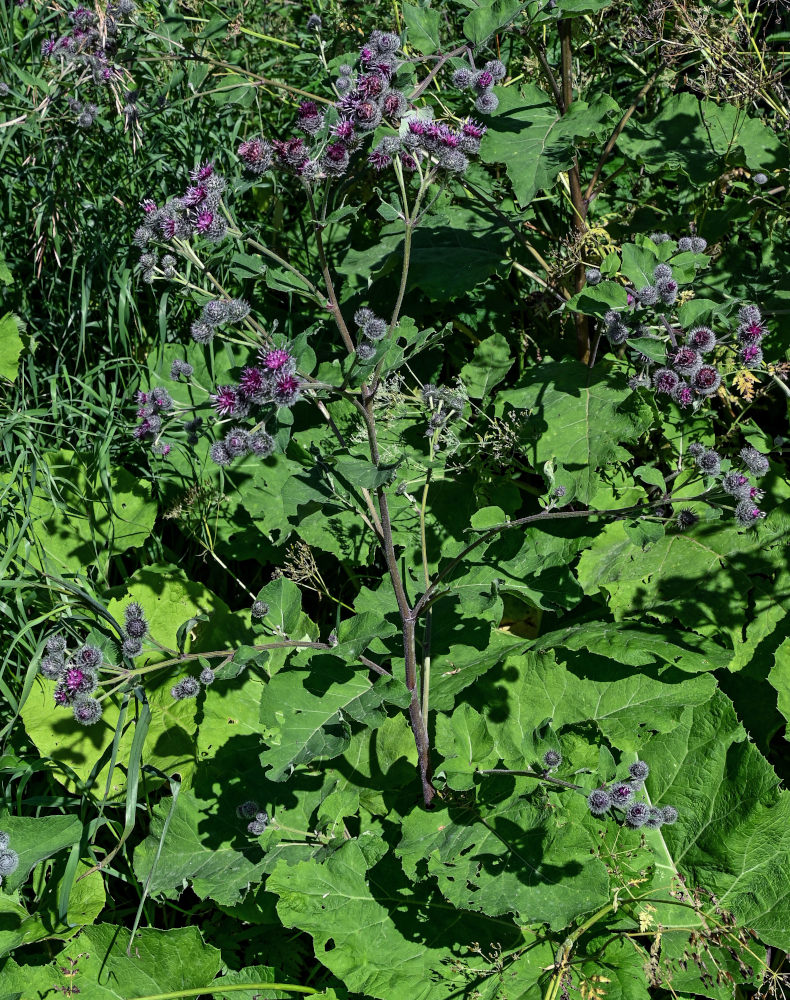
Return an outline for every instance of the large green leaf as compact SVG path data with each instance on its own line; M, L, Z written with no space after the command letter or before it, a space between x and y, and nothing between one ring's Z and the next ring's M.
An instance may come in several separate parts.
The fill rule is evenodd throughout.
M263 855L257 841L246 831L248 820L239 817L234 810L221 810L216 799L204 800L187 790L181 790L171 814L171 800L165 799L154 808L149 835L134 851L134 870L141 883L148 884L151 895L177 898L188 884L201 899L209 897L220 904L231 905L238 901L250 885L261 880ZM170 824L164 830L168 815Z
M515 87L496 89L500 102L499 108L491 117L489 130L483 141L481 157L485 163L505 163L516 200L523 206L528 205L538 191L551 188L560 173L571 168L579 142L607 135L621 111L612 97L600 97L590 104L584 101L573 101L567 114L561 115L549 95L533 84L528 84L520 91Z
M486 960L470 950L475 941L487 955L493 946L502 953L503 965L509 972L509 956L525 940L510 920L459 915L438 893L423 886L412 887L387 852L386 844L372 834L344 844L323 863L308 860L292 867L281 861L269 879L268 887L280 897L276 908L284 925L304 930L313 937L317 959L343 981L350 991L386 1000L393 998L393 982L397 982L397 995L419 1000L445 1000L482 986L491 974ZM520 973L536 982L541 968L553 962L549 946L535 942L519 958Z
M600 367L592 370L573 361L544 363L526 372L515 388L499 393L497 401L500 409L506 404L528 413L529 419L523 432L525 450L535 468L540 469L547 462L560 463L573 482L573 494L582 502L589 502L598 484L597 469L628 459L631 455L620 446L622 442L634 440L648 427L650 411L623 405L633 396L619 376Z

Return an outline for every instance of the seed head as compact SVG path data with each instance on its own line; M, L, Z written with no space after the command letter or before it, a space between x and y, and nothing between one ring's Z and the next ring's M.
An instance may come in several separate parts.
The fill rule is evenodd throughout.
M684 530L695 525L699 521L699 517L694 511L689 508L684 508L679 511L676 518L677 525L680 530Z

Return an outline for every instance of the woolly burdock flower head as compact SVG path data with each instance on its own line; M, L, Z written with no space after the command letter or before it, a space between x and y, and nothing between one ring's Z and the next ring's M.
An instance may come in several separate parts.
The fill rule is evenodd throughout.
M630 776L633 780L644 782L649 775L650 771L649 765L644 761L638 760L630 765L629 764L628 771Z
M705 475L714 476L719 475L721 464L721 456L714 450L708 449L696 458L696 465Z
M746 446L739 453L741 459L752 474L758 477L765 475L770 470L770 464L768 458L756 449L750 446Z
M701 353L708 353L716 346L717 340L715 335L709 327L705 326L697 326L692 329L686 337L686 342L688 346Z
M260 600L256 600L251 607L251 618L258 620L262 620L269 612L269 605L265 602Z
M248 824L247 829L249 833L255 836L259 836L265 832L268 821L268 814L264 811L257 813L254 819Z
M56 634L49 637L46 641L46 648L47 652L53 655L64 654L67 647L67 642L65 638L58 634Z
M0 853L0 876L6 877L12 874L17 868L19 864L19 858L16 852L6 847Z
M644 825L650 829L659 829L663 823L663 809L654 806L651 806L649 810L649 814Z
M238 806L236 811L238 816L243 819L253 819L260 810L259 804L254 800L248 800Z
M74 702L72 709L74 719L83 726L89 726L94 724L99 721L102 715L102 707L99 701L93 698L85 697L87 698L81 698Z
M657 370L653 375L653 384L657 393L670 394L674 391L680 381L678 375L669 368L663 367Z
M170 690L171 695L174 700L184 700L197 697L201 689L201 686L198 680L190 675L187 675L174 685Z
M463 67L455 70L452 76L452 83L455 88L462 90L467 89L472 86L474 79L474 73L470 68Z
M654 268L653 275L654 279L656 282L667 279L672 278L672 269L668 264L660 263Z
M634 789L632 785L626 782L620 782L613 785L610 789L610 793L613 805L622 808L627 806L634 799Z
M237 427L230 430L222 441L228 454L233 458L240 457L248 453L248 432L243 428Z
M209 456L213 462L221 467L226 467L232 464L232 457L228 452L223 442L219 441L213 444L209 452Z
M768 181L768 176L762 172L758 172L751 177L754 183L760 186L765 185Z
M549 749L543 754L542 761L544 767L549 771L553 771L559 768L562 763L562 755L556 749Z
M682 408L686 408L694 402L695 394L691 386L685 380L680 380L672 392L672 399Z
M199 676L200 683L207 687L215 681L215 672L209 667L204 667Z
M294 366L294 360L289 351L283 348L276 348L274 349L262 349L259 353L260 359L264 368L270 372L277 373L289 372L293 370Z
M122 647L122 652L125 657L133 658L141 653L143 648L141 639L128 637L123 640Z
M275 442L271 435L261 429L247 436L247 441L249 452L259 458L266 458L273 454L275 447Z
M270 398L271 390L271 382L269 372L260 367L248 366L243 368L239 380L239 387L245 397L255 403L261 404Z
M643 802L635 802L630 805L627 810L625 819L628 826L634 829L638 829L646 824L650 815L650 806Z
M656 285L659 297L665 305L671 305L675 303L678 293L678 283L672 278L667 278L658 281Z
M94 669L99 667L102 663L102 654L100 649L90 644L86 644L79 649L75 654L74 659L75 663L88 669Z
M691 347L685 346L678 349L672 358L672 365L676 372L687 377L692 376L699 368L702 363L701 355Z
M685 530L695 525L699 521L699 517L691 508L684 508L679 511L676 517L676 524L680 530Z
M662 817L662 823L666 825L672 825L678 820L678 810L669 804L661 809Z
M249 171L257 175L262 174L271 167L274 155L274 150L271 144L261 137L255 137L240 144L237 151L239 156Z
M214 339L215 333L215 328L201 320L197 320L191 324L190 331L192 338L196 343L203 344L208 344Z
M42 658L39 665L39 671L46 679L55 681L60 678L65 669L65 663L62 656L57 656L49 655Z
M740 350L738 356L742 365L749 367L756 367L762 364L763 360L763 352L757 343L747 343Z
M502 61L494 59L487 62L484 67L484 72L488 73L492 76L494 81L498 82L505 78L507 72L505 64Z
M703 365L692 375L691 384L694 390L699 394L703 396L709 396L714 394L718 389L722 380L720 372L714 367L710 365Z
M230 385L219 385L215 393L209 395L210 401L220 416L231 416L238 412L239 408L239 396L237 387Z
M174 359L171 365L170 374L170 378L175 381L179 381L181 376L188 378L192 376L194 370L192 365L180 359Z
M653 285L649 285L641 288L636 291L636 297L640 304L647 306L654 305L658 300L659 295L657 287Z
M371 361L375 357L376 351L375 347L370 342L363 342L356 346L356 354L360 361L365 362Z
M749 479L741 473L733 471L725 475L722 479L721 485L723 490L729 495L743 499L748 499L751 494L751 485Z
M491 91L485 91L475 100L475 109L482 114L490 114L497 110L499 104L499 100L495 94Z
M610 794L604 789L599 788L590 792L587 798L588 807L593 815L602 815L609 810L612 804L612 800Z
M765 513L759 509L751 499L744 499L735 507L735 518L741 526L748 527L754 526L761 518L765 517Z
M585 272L585 276L587 284L594 286L598 284L602 279L601 271L597 268L587 268Z
M691 238L691 250L695 253L703 253L707 247L707 242L704 238L697 236Z
M289 407L295 404L301 396L301 382L298 377L293 374L285 372L277 375L274 382L272 394L274 402L279 406L284 407Z

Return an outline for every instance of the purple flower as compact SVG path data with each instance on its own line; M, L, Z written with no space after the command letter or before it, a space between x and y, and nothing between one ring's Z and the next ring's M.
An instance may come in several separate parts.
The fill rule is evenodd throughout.
M198 213L195 219L194 227L196 232L203 234L210 230L213 224L215 216L210 210L203 210Z
M766 331L759 319L752 319L742 324L738 330L738 338L743 343L759 343Z
M712 350L716 346L717 340L714 333L709 327L703 326L699 326L691 330L687 337L687 345L702 353L706 353Z
M400 156L400 161L403 168L408 172L412 172L417 169L417 160L409 153L402 153Z
M665 367L657 370L653 376L653 383L657 393L671 394L675 389L680 381L678 375L670 369Z
M610 789L610 793L613 805L621 807L624 807L630 803L634 796L634 790L632 786L624 781L616 784Z
M279 348L268 350L262 350L260 353L261 360L265 368L272 372L278 372L288 368L293 360L291 355L287 350Z
M272 163L273 155L273 146L261 137L257 137L241 143L237 151L239 156L244 162L247 168L254 174L260 174L268 170Z
M346 142L350 142L354 136L354 123L348 118L344 117L340 117L330 129L331 134L340 139Z
M739 351L739 358L742 364L750 366L756 366L762 363L763 359L763 352L757 343L748 343Z
M206 161L191 171L190 176L192 180L198 183L206 180L214 174L214 166L212 161Z
M487 126L477 122L473 119L467 119L462 126L462 131L464 135L477 139L481 139L487 131Z
M606 790L598 788L590 792L587 798L588 807L593 815L602 815L612 806L612 800L610 795Z
M387 168L392 162L392 157L382 149L376 147L370 154L367 161L373 166L376 171L381 171Z
M71 693L77 692L83 682L85 676L83 670L79 667L71 667L66 670L65 677L65 686Z
M749 479L741 473L735 472L730 472L723 477L721 484L724 491L732 496L744 499L750 498L752 489Z
M477 73L473 81L474 88L480 92L488 90L493 86L495 81L492 73L486 70L483 70Z
M742 526L747 527L753 526L761 518L765 517L765 513L758 508L751 499L744 499L735 507L735 515L736 519Z
M239 381L239 386L245 396L254 401L258 401L267 396L270 390L270 383L268 373L259 367L248 366L243 368Z
M400 91L394 90L385 95L382 101L382 109L385 115L392 118L401 118L405 113L408 107L408 103L404 95Z
M301 382L295 375L285 372L276 377L273 388L273 397L276 403L280 406L290 407L298 400L301 394Z
M54 692L54 700L56 705L62 707L67 706L70 702L68 691L66 689L63 685L58 685Z
M156 202L149 198L143 200L140 204L140 206L146 215L151 214L157 210Z
M672 392L672 397L681 408L685 408L693 403L694 399L694 392L687 382L680 380Z
M239 408L239 401L237 388L231 385L223 385L217 387L216 393L210 395L209 398L220 416L230 416L237 412Z
M205 201L208 194L207 188L201 184L188 187L184 196L181 200L183 205L190 207L195 207Z
M675 370L683 375L689 376L694 374L701 365L701 358L698 352L690 347L682 347L677 350L672 360L672 363Z
M695 373L692 378L692 386L700 395L707 396L714 394L721 383L721 376L719 372L715 367L708 365L702 365Z
M626 821L629 826L636 829L645 825L650 817L650 807L645 803L641 802L636 802L629 807L626 814Z

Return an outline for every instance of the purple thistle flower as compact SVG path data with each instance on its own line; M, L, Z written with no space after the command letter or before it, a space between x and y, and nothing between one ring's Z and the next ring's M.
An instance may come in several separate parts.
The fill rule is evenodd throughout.
M636 829L645 825L650 817L650 807L645 803L641 802L637 802L629 806L626 815L626 823L632 828Z
M766 331L759 319L747 321L740 326L738 332L738 339L743 343L759 343L763 337Z
M45 40L41 43L41 53L44 58L50 57L56 50L58 46L58 40L55 36L51 36L49 39Z
M381 104L384 114L391 118L401 118L405 113L408 108L408 102L405 96L399 91L393 90L384 97Z
M246 397L256 402L261 401L268 396L270 389L270 382L268 373L259 367L248 366L242 369L241 375L239 381L239 387Z
M418 165L414 156L405 152L400 155L400 161L403 168L408 172L412 172L416 170Z
M208 210L203 210L198 213L195 219L194 227L196 232L202 234L208 232L211 228L214 222L215 214Z
M747 343L739 352L739 358L742 364L755 367L761 364L763 360L763 352L757 343Z
M764 475L770 470L770 464L768 458L753 447L747 446L740 451L740 457L751 473L759 478Z
M179 228L178 222L174 217L169 217L161 220L160 225L163 236L167 239L171 239L175 237Z
M624 807L630 803L634 796L634 790L632 786L625 782L621 782L614 785L610 790L610 794L613 806Z
M187 207L195 207L205 201L208 194L207 188L201 184L188 187L184 196L181 200L182 204Z
M476 74L473 83L473 87L479 92L487 91L493 86L495 81L492 73L487 70L482 70Z
M280 406L290 407L298 400L301 394L301 382L295 375L285 372L276 377L273 389L273 397L275 402Z
M198 183L206 180L214 174L214 166L212 161L206 161L191 171L190 178L194 181Z
M341 117L330 127L330 133L345 142L350 142L354 136L354 123L349 118Z
M481 139L487 131L487 127L483 124L477 122L473 119L467 119L462 126L462 131L464 135L477 139Z
M682 375L689 376L694 375L701 365L701 358L698 352L690 347L681 347L676 352L672 360L673 368Z
M323 169L328 173L338 175L344 173L348 166L349 160L349 154L347 149L342 142L339 142L327 145L324 153L323 162Z
M680 380L671 394L672 397L681 408L685 408L693 403L694 399L694 392L687 382Z
M261 360L265 368L272 372L278 372L282 370L287 370L293 360L291 355L286 349L277 348L268 350L261 350L260 355Z
M73 693L77 691L83 682L85 676L83 670L79 667L73 667L67 668L64 680L66 688Z
M239 401L237 388L231 385L222 385L217 387L217 391L209 396L210 400L220 416L230 416L237 412L239 408Z
M98 647L88 644L86 644L76 651L74 659L81 666L90 669L96 668L100 666L103 658L101 651Z
M154 200L148 198L143 200L140 204L140 206L145 214L148 215L153 213L157 210L157 206Z
M692 378L692 385L698 394L705 396L709 396L715 393L721 384L721 375L717 369L710 365L702 365L695 373Z
M69 694L63 685L59 685L55 688L54 695L54 699L56 706L63 707L67 706L70 702Z
M380 95L384 89L384 82L379 74L374 73L366 76L360 77L357 82L357 91L367 97L376 97Z
M392 157L382 149L377 148L372 151L368 157L368 162L373 166L376 171L381 171L387 168L392 162Z
M743 499L755 498L751 496L753 488L748 478L741 473L735 472L730 472L723 477L721 484L723 490L730 495Z
M765 513L758 508L751 499L744 499L735 507L735 518L743 527L750 527L756 524L759 519L765 517Z
M257 137L241 143L237 150L238 155L243 161L248 169L255 174L260 174L268 170L272 163L273 155L273 146L261 137Z
M703 326L692 328L686 339L689 346L702 353L708 353L716 346L717 340L714 333L709 327Z
M677 374L668 368L664 367L657 370L653 376L653 384L657 393L671 394L675 389L679 383L679 378Z
M676 301L678 292L678 283L672 278L666 278L657 282L657 287L659 295L663 303L667 305L672 305Z

